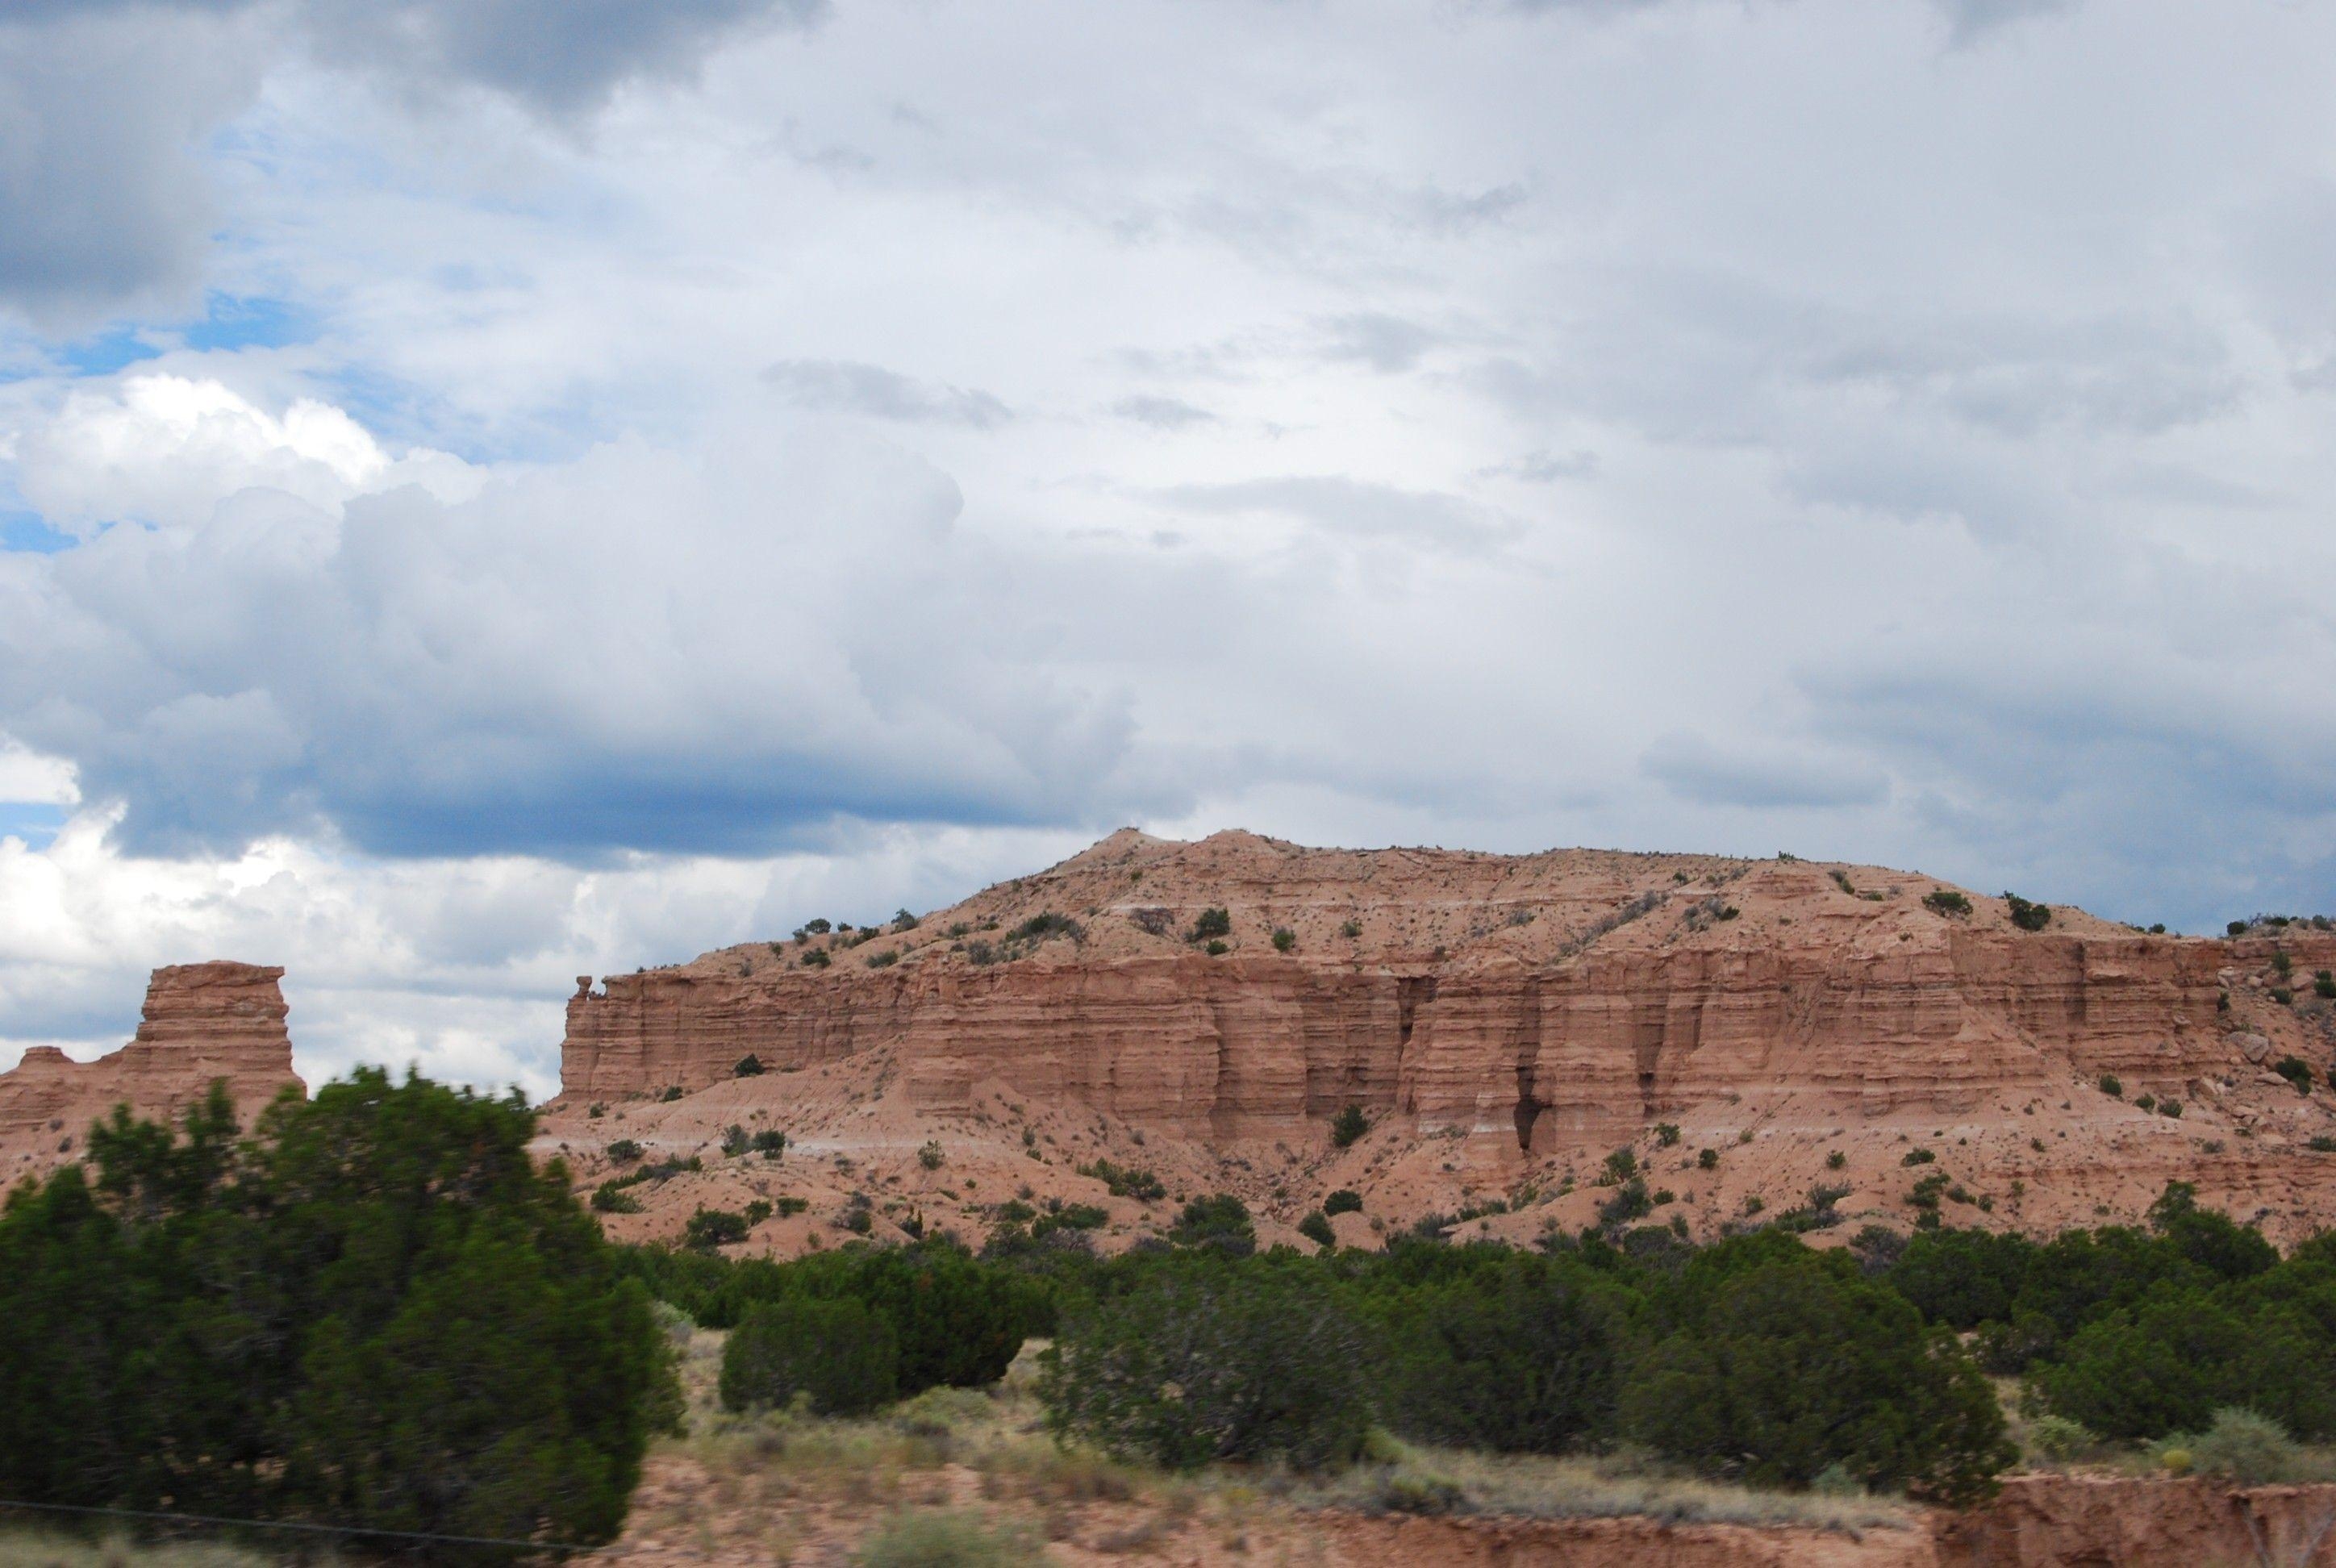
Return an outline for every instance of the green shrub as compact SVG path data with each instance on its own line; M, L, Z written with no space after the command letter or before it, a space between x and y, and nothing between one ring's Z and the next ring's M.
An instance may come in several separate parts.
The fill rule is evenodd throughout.
M1246 1257L1255 1250L1254 1226L1245 1204L1233 1194L1218 1193L1193 1200L1187 1204L1168 1235L1178 1245L1211 1251L1230 1257Z
M1228 943L1221 940L1210 940L1205 946L1204 950L1210 957L1222 956L1231 950Z
M1299 1233L1325 1249L1337 1245L1337 1236L1324 1211L1317 1210L1307 1214L1299 1223L1297 1228Z
M2327 969L2322 969L2315 972L2313 986L2315 994L2321 998L2336 998L2336 974Z
M2035 1417L2027 1424L2027 1437L2029 1446L2042 1458L2056 1463L2066 1463L2098 1446L2098 1437L2079 1423L2049 1413Z
M1743 1247L1707 1250L1686 1268L1688 1293L1675 1330L1657 1342L1633 1369L1621 1396L1622 1426L1629 1434L1671 1458L1708 1467L1736 1467L1755 1484L1806 1485L1835 1463L1873 1489L1908 1489L1951 1502L1978 1497L2014 1456L1993 1392L1948 1330L1926 1329L1913 1306L1883 1285L1859 1278L1847 1258Z
M752 1136L751 1148L767 1160L775 1160L781 1157L786 1145L786 1135L776 1129L758 1129Z
M2049 906L2033 902L2007 891L2003 895L2011 922L2020 930L2031 932L2043 930L2050 922L2051 911Z
M2123 1086L2120 1079L2117 1075L2110 1073L2102 1073L2098 1081L2098 1086L2100 1092L2112 1097L2122 1097Z
M1284 926L1273 930L1270 939L1272 945L1277 951L1286 954L1293 951L1297 945L1297 939L1295 931Z
M1902 1166L1911 1167L1933 1163L1936 1157L1935 1152L1930 1149L1919 1147L1910 1151L1902 1157Z
M1925 895L1922 901L1925 907L1942 916L1968 916L1972 911L1971 901L1965 894L1952 889L1937 889Z
M1363 930L1360 920L1350 919L1342 923L1339 933L1348 940L1360 939Z
M891 967L898 962L900 955L896 950L886 950L870 956L864 960L865 966L872 969Z
M727 1157L736 1157L748 1152L752 1144L749 1135L743 1125L732 1124L724 1130L719 1142L721 1152Z
M734 1068L734 1077L745 1077L761 1076L766 1070L757 1057L751 1053L740 1059Z
M1846 1159L1844 1151L1836 1150L1829 1153L1825 1161L1826 1168L1838 1171L1845 1166Z
M1007 940L1015 941L1037 941L1056 937L1066 937L1076 942L1084 940L1084 930L1076 920L1059 913L1048 911L1029 918L1008 932Z
M1600 1205L1597 1213L1600 1227L1610 1230L1644 1217L1654 1206L1643 1180L1634 1176L1615 1190L1613 1196Z
M589 1204L595 1212L608 1213L632 1213L641 1212L642 1204L621 1184L615 1182L604 1182L595 1188Z
M136 1121L123 1109L88 1132L87 1163L18 1185L0 1213L0 1316L11 1339L0 1363L0 1495L15 1499L504 1538L606 1542L620 1528L649 1436L678 1416L667 1339L560 1167L530 1157L537 1120L517 1094L496 1099L368 1068L267 1108L245 1139L227 1096L216 1090L172 1128ZM489 1561L457 1545L438 1561Z
M1172 1468L1190 1469L1212 1461L1280 1462L1299 1469L1316 1469L1352 1459L1369 1428L1371 1370L1365 1335L1318 1280L1309 1276L1202 1267L1161 1273L1131 1296L1068 1315L1042 1370L1039 1390L1050 1428L1124 1458L1145 1458Z
M1625 1147L1610 1152L1604 1160L1597 1184L1612 1185L1626 1181L1638 1173L1638 1161L1633 1151Z
M805 950L801 959L802 966L808 969L823 969L831 967L832 960L828 951L822 948L815 948Z
M629 1138L620 1138L608 1144L606 1152L610 1160L618 1164L628 1164L638 1160L644 1152L641 1144Z
M1103 1182L1112 1195L1146 1203L1155 1202L1166 1196L1165 1184L1153 1173L1145 1169L1120 1167L1109 1160L1100 1159L1076 1168L1079 1174Z
M1351 1146L1369 1131L1370 1124L1368 1117L1358 1105L1349 1103L1334 1116L1331 1125L1331 1139L1334 1146L1342 1149Z
M706 1209L701 1206L689 1218L685 1226L685 1243L693 1249L711 1250L744 1241L750 1227L743 1214L729 1211Z
M2192 1437L2173 1439L2188 1449L2195 1472L2227 1479L2244 1485L2263 1485L2295 1480L2301 1476L2304 1456L2300 1446L2277 1421L2239 1406L2217 1409L2207 1430Z
M1190 934L1190 940L1198 940L1212 938L1224 938L1231 934L1230 912L1223 907L1211 907L1205 909L1196 920Z
M851 1558L855 1568L1022 1568L1048 1560L1042 1544L1025 1528L1015 1524L994 1524L970 1514L939 1509L906 1512L889 1516Z
M1661 1147L1674 1147L1681 1141L1681 1130L1677 1124L1662 1123L1656 1125L1657 1144Z
M684 1098L685 1091L679 1085L667 1086L659 1097L661 1103L671 1103Z
M943 1146L936 1140L929 1140L919 1148L918 1158L920 1166L926 1171L938 1171L945 1162L946 1154Z
M1698 1168L1708 1171L1716 1169L1719 1162L1718 1154L1716 1150L1707 1147L1699 1151L1697 1157Z
M1387 1321L1387 1419L1398 1431L1421 1441L1501 1452L1562 1453L1611 1437L1615 1401L1623 1372L1621 1338L1595 1274L1578 1274L1541 1259L1517 1258L1493 1271L1473 1271L1407 1294L1391 1304Z
M1323 1201L1322 1211L1329 1216L1350 1212L1360 1212L1365 1205L1359 1193L1350 1189L1338 1189L1329 1193Z
M1109 1222L1108 1212L1097 1205L1073 1203L1060 1206L1039 1217L1033 1228L1034 1233L1042 1234L1054 1230L1086 1231L1099 1229Z
M887 1319L859 1300L789 1297L751 1308L730 1334L725 1347L718 1388L722 1405L734 1412L757 1407L784 1408L799 1395L807 1397L813 1412L823 1415L854 1415L892 1401L897 1392L898 1337Z

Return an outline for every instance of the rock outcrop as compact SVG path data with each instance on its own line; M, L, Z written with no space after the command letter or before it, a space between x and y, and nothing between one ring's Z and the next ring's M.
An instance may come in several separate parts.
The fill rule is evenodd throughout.
M0 1075L0 1175L9 1179L71 1159L91 1123L123 1103L141 1117L170 1117L201 1098L214 1081L222 1081L246 1117L287 1086L302 1086L293 1071L280 969L227 960L157 969L150 980L141 1024L130 1044L88 1064L75 1062L53 1047L28 1049L16 1067Z
M2039 1095L2107 1072L2143 1090L2181 1096L2234 1059L2217 1018L2225 943L2148 935L2067 911L2040 934L2016 930L1988 900L1966 916L1924 907L1933 881L1866 868L1566 852L1517 858L1407 851L1366 854L1302 850L1237 834L1180 846L1130 833L900 930L857 942L836 935L714 954L687 966L582 983L569 1008L562 1071L567 1094L603 1097L705 1087L751 1054L770 1068L798 1068L895 1046L944 1109L963 1085L993 1076L1029 1095L1072 1097L1134 1125L1215 1140L1285 1136L1351 1104L1527 1154L1616 1138L1699 1101L1793 1101L1808 1116L1870 1115L1912 1107L1952 1115L1990 1095ZM1227 911L1227 951L1214 956L1184 936L1209 907ZM1079 922L1078 936L1014 930L1048 913Z
M1515 857L1428 850L1321 851L1232 833L1186 844L1125 831L1048 871L998 885L937 914L724 950L684 965L580 983L569 1007L553 1144L576 1150L623 1135L686 1156L741 1116L764 1116L856 1164L835 1172L841 1195L939 1132L999 1178L1047 1151L1018 1141L1046 1110L1077 1158L1134 1159L1241 1193L1293 1223L1328 1189L1358 1187L1382 1225L1505 1203L1470 1227L1494 1234L1590 1222L1602 1197L1592 1183L1608 1151L1630 1145L1696 1234L1803 1203L1815 1185L1845 1193L1839 1214L1907 1225L1925 1204L1969 1203L1957 1221L2042 1228L2138 1215L2172 1178L2284 1240L2336 1220L2336 1105L2273 1070L2294 1056L2321 1082L2336 1061L2336 1005L2314 981L2336 963L2336 930L2300 923L2211 940L2151 932L2057 907L2040 931L2015 926L2007 902L1881 867L1572 851ZM1348 1105L1367 1113L1374 1135L1355 1152L1330 1145L1329 1120ZM1903 1156L1924 1143L1949 1181L1925 1194ZM726 1189L711 1176L654 1199L710 1203ZM978 1229L978 1209L935 1193L949 1224ZM748 1056L771 1076L737 1077Z

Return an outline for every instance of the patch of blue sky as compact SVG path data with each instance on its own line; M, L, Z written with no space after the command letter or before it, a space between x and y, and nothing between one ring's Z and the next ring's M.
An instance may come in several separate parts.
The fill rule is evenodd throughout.
M185 327L181 337L188 347L206 351L220 351L251 347L281 347L311 341L319 334L316 321L308 311L287 298L264 295L232 295L213 290L207 297L205 317Z
M15 837L24 841L28 847L35 851L45 850L67 820L67 808L52 803L0 801L0 838Z
M165 351L166 344L156 340L156 335L147 326L115 324L101 333L63 345L55 353L56 362L77 375L89 376L111 375L134 364L158 356Z
M57 553L72 547L76 541L74 538L55 529L33 511L0 506L0 552Z

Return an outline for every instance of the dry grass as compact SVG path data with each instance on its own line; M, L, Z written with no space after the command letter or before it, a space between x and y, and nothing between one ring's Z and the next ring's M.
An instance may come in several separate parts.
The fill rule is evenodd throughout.
M119 1537L93 1541L52 1533L0 1531L0 1568L268 1568L273 1558L226 1545L182 1544L140 1545Z
M1378 1511L1554 1517L1647 1516L1668 1524L1718 1523L1756 1525L1795 1525L1851 1532L1910 1525L1917 1510L1898 1498L1768 1491L1708 1481L1633 1454L1573 1457L1497 1455L1419 1447L1388 1440L1380 1444L1386 1458L1320 1478L1294 1481L1270 1489L1295 1505Z
M1507 1456L1416 1447L1381 1437L1368 1461L1328 1476L1222 1466L1184 1476L1057 1443L1048 1433L1026 1368L1019 1366L992 1390L933 1389L866 1418L819 1418L801 1410L733 1415L719 1411L711 1397L720 1337L701 1333L684 1345L685 1376L692 1395L690 1433L659 1450L672 1482L645 1488L629 1534L725 1551L750 1543L764 1560L780 1559L799 1541L861 1521L921 1519L940 1512L992 1530L1023 1521L1049 1541L1083 1541L1085 1550L1138 1557L1162 1550L1197 1527L1233 1540L1254 1529L1270 1535L1298 1524L1295 1514L1319 1509L1549 1518L1649 1517L1665 1522L1800 1526L1853 1533L1911 1525L1918 1510L1898 1499L1772 1492L1710 1482L1634 1455L1572 1458Z

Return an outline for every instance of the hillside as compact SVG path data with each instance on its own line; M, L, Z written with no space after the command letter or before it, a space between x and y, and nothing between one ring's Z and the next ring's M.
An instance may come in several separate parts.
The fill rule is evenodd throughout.
M1362 1245L1432 1215L1517 1240L1640 1206L1636 1189L1605 1178L1620 1149L1642 1174L1649 1222L1702 1235L1813 1207L1828 1237L1942 1212L1951 1222L2038 1229L2139 1213L2171 1178L2287 1239L2336 1216L2331 1101L2269 1071L2290 1056L2325 1077L2336 1019L2311 977L2336 963L2336 932L2263 926L2230 941L2152 934L2057 906L2041 930L2020 930L2005 901L1878 866L1574 851L1512 857L1443 850L1323 851L1231 832L1186 844L1123 830L1061 864L880 931L811 931L579 987L543 1144L568 1152L584 1185L628 1177L618 1234L671 1235L696 1208L804 1207L759 1222L746 1246L784 1253L848 1239L946 1227L978 1243L1017 1204L1089 1204L1105 1217L1084 1233L1110 1249L1164 1229L1181 1198L1219 1189L1241 1194L1273 1241L1342 1188L1364 1200L1333 1222L1340 1241ZM1145 1203L1079 1169L1100 1161L1155 1174L1164 1195ZM721 1153L730 1127L786 1135L781 1158ZM1350 1148L1333 1146L1331 1118L1352 1105L1371 1126ZM620 1139L642 1148L638 1163L608 1158Z

